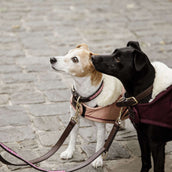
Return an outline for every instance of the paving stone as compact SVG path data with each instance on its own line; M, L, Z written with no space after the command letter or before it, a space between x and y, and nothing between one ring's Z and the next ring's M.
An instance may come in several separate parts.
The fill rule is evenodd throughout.
M40 103L44 103L45 101L45 99L42 93L38 92L37 92L33 91L35 92L30 92L16 93L12 95L11 100L13 104L31 104L38 103L36 104Z
M21 69L19 67L12 65L1 65L0 68L0 73L14 73L21 72Z
M1 172L8 172L9 170L6 166L2 166L2 168L0 165Z
M49 71L43 72L39 72L38 75L40 82L43 81L41 82L51 81L49 82L55 81L59 81L59 77L56 72L55 73L52 69ZM60 83L63 85L63 82Z
M10 109L7 107L1 107L0 110L0 127L11 126L23 126L28 125L30 124L30 120L27 114L24 110L20 109L21 110L15 110L15 108L10 108Z
M116 171L121 172L126 172L126 169L132 171L132 172L139 171L141 168L141 164L140 159L136 158L137 159L124 159L109 161L105 162L107 163L107 167L105 171L106 172L112 172ZM152 171L153 170L149 171L152 172Z
M71 93L71 91L67 89L63 89L65 90L51 90L47 92L45 92L45 94L47 97L49 101L54 102L63 102L70 101Z
M9 84L14 83L21 83L19 82L23 83L34 82L32 81L36 80L36 76L33 74L29 73L25 74L26 73L10 73L12 74L8 74L2 75L2 79L5 83Z
M39 136L41 144L44 146L51 146L55 144L60 137L62 133L61 131L53 131L49 132L51 131L47 131L45 132L39 132Z
M33 83L9 83L11 84L5 83L7 84L2 84L1 86L0 93L3 94L11 94L9 95L20 92L21 93L30 91L34 91L35 90L34 85Z
M9 49L1 51L0 52L0 57L1 55L4 59L2 60L7 61L7 59L3 57L11 57L9 58L14 57L12 58L17 57L15 58L20 57L22 56L23 58L25 55L22 49L20 48L16 48L16 47L13 49Z
M96 131L95 128L91 127L86 127L88 128L80 128L79 131L80 136L85 140L92 143L92 142L96 142ZM91 132L94 130L95 132Z
M31 128L26 126L21 126L23 127L9 127L8 129L4 128L0 128L1 141L4 142L12 142L19 141L17 142L27 139L33 139L35 136L32 129Z
M132 140L129 140L125 141L126 146L131 153L133 155L139 157L141 156L141 154L138 141Z
M8 103L9 97L7 94L0 94L0 105Z
M57 115L64 114L69 111L69 102L68 104L63 102L59 102L61 103L51 104L39 104L29 105L28 108L29 112L35 116L48 116Z
M105 160L123 159L130 158L130 154L129 154L128 150L123 147L118 143L117 142L113 142L107 154L107 156ZM87 154L87 157L90 157L95 151L95 145L96 147L95 143L89 143L91 144L87 144L81 145L82 150Z
M35 84L39 90L43 91L47 90L45 91L49 90L62 89L67 88L65 84L61 81L56 79L57 80L53 80L43 81L35 83Z
M56 131L61 129L63 127L60 125L59 118L58 120L57 116L48 116L43 117L39 117L33 118L34 124L35 127L40 130L47 131L54 131L54 130Z

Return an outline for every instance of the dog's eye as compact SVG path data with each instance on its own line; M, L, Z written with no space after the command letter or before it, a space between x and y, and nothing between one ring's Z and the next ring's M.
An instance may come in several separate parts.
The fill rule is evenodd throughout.
M114 57L114 59L118 64L120 62L120 58L117 56L118 57Z
M78 63L79 61L77 57L72 57L71 59L74 63Z

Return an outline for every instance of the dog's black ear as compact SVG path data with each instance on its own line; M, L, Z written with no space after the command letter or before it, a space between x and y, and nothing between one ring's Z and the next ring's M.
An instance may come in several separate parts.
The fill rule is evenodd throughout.
M141 51L135 50L133 51L134 59L134 64L136 71L140 71L145 67L147 60L147 56Z
M132 47L135 49L139 50L140 52L141 50L139 43L139 42L134 41L130 41L127 43L127 47L131 46Z

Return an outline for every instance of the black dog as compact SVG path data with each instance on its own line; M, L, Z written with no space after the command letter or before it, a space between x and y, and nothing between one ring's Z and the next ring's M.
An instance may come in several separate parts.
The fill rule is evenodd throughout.
M158 94L163 91L168 87L172 85L172 70L162 63L156 61L155 64L151 63L146 55L141 50L138 42L131 41L127 43L127 47L117 49L110 55L98 55L92 56L92 60L93 64L97 70L103 73L117 77L123 84L126 90L125 97L134 97L141 93L152 85L153 85L153 89L151 93L143 99L138 102L140 103L148 103L152 99L153 101ZM151 167L151 153L152 153L154 165L154 172L164 172L165 152L165 148L166 142L172 140L172 128L163 127L158 125L154 125L143 122L140 122L134 125L137 131L141 151L142 165L141 172L148 172ZM172 96L168 102L168 106L170 106L171 110L169 111L172 117ZM157 84L163 85L161 89ZM162 108L162 112L161 116L164 116ZM164 73L163 75L162 70Z

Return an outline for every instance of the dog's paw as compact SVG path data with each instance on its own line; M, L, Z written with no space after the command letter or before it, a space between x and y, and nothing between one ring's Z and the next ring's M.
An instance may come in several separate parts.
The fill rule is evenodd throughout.
M65 151L60 154L60 158L63 159L67 160L65 159L71 159L73 155L73 151L66 149Z
M103 160L102 156L100 156L92 162L92 166L95 168L103 167Z

